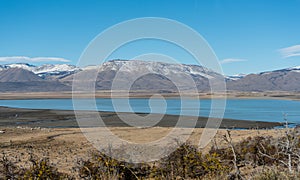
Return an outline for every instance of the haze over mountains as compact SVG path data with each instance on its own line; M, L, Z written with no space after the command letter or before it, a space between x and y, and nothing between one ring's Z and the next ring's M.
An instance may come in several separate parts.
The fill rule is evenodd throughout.
M129 82L132 82L130 89L135 90L161 91L168 92L176 91L178 86L182 89L189 90L195 85L199 91L210 91L210 80L214 80L214 82L226 81L227 90L248 91L300 91L300 67L296 67L254 74L231 76L224 76L201 66L195 65L175 64L156 62L133 60L129 61L123 60L114 60L103 63L101 66L92 66L81 68L72 65L64 64L54 65L50 64L39 66L32 65L23 63L0 65L0 92L37 92L60 91L72 91L72 83L74 76L80 79L81 77L85 80L92 80L90 77L97 72L95 87L98 90L107 90L111 89L113 80L117 77L119 88L120 89ZM188 80L190 77L195 83L193 86Z

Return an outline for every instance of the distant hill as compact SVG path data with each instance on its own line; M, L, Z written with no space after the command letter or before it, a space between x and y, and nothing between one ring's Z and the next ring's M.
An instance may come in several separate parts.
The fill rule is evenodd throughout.
M231 81L227 82L227 89L231 90L246 91L300 91L300 67L292 67L294 68L290 68L272 71L264 72L256 74L250 74L243 77L234 81Z
M122 90L129 82L133 82L130 90L158 91L173 92L178 90L175 84L177 84L181 89L188 90L194 86L186 79L192 78L196 86L199 91L210 91L210 79L217 83L225 79L227 86L227 90L246 91L300 91L300 67L295 67L272 71L265 72L254 74L242 74L234 76L224 76L204 67L196 65L174 64L168 63L133 60L113 60L104 63L98 66L89 66L84 68L80 68L75 66L66 64L54 65L49 64L40 66L35 66L28 64L20 63L14 64L0 65L0 92L16 91L20 92L49 91L72 91L72 86L73 78L76 77L83 82L88 81L92 81L93 76L97 74L95 85L96 90L110 90L112 87L112 82L115 80L118 73L117 89Z
M68 91L72 89L70 87L65 85L60 82L55 80L50 81L42 78L30 71L24 69L18 68L9 68L11 69L7 69L0 71L0 91L3 92L37 92L58 91Z
M24 69L18 68L10 68L12 69L8 69L0 71L0 82L24 82L41 81L45 81L45 80L41 78L37 75L30 71Z

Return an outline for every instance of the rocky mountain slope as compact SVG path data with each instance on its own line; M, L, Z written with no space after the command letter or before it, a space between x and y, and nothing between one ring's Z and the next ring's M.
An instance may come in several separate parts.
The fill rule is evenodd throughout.
M177 86L182 90L188 90L196 86L201 91L209 90L209 79L218 79L222 80L223 76L219 74L209 70L201 66L192 65L174 64L158 62L140 61L136 60L134 61L118 60L114 60L102 64L101 66L93 68L89 68L78 73L61 79L61 81L67 84L71 85L74 76L82 81L86 81L91 80L92 74L98 71L98 74L96 79L96 89L104 90L107 89L111 89L113 81L117 85L112 88L116 90L121 90L129 84L127 83L131 83L131 90L156 90L177 91ZM192 82L196 82L193 86Z
M73 65L63 64L46 64L39 66L35 66L30 64L24 63L14 63L16 64L12 64L0 65L0 71L14 68L18 68L30 71L39 76L43 78L58 79L59 79L77 72L81 69Z
M111 89L114 80L114 89L121 89L130 85L130 90L137 90L160 91L168 92L177 91L178 86L182 90L189 90L196 86L199 91L210 91L210 82L218 83L225 80L227 85L227 90L248 91L300 91L300 67L295 67L278 70L246 75L242 74L234 76L224 76L214 72L204 67L196 65L174 64L167 63L133 60L129 61L123 60L113 60L104 63L98 66L89 66L84 68L80 68L75 66L66 64L34 66L29 64L20 63L14 64L0 65L0 92L15 91L67 91L71 90L73 80L74 76L79 81L85 82L90 81L95 81L95 88L98 90L107 90Z
M67 86L56 80L50 80L44 79L37 75L32 72L25 69L17 68L11 68L0 71L0 92L37 92L58 91L68 91L72 89L68 86Z
M300 91L300 67L294 67L292 68L288 68L279 70L264 72L256 74L250 74L236 80L227 82L227 89L231 90L246 91Z

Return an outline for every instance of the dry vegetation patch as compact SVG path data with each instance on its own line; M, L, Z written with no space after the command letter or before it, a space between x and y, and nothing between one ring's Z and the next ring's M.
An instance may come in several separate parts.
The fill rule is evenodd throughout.
M89 143L81 133L79 129L73 129L5 128L5 133L0 135L0 179L15 179L13 178L28 179L32 178L39 179L81 179L163 179L231 179L274 179L274 177L281 179L288 179L299 178L300 147L299 134L298 129L268 130L234 130L230 131L230 140L226 130L219 130L216 136L205 149L200 149L196 146L203 129L195 129L188 143L179 144L179 148L168 156L156 162L135 164L116 160L104 154L99 152ZM152 136L137 136L144 131L130 128L113 128L112 131L120 137L128 139L136 140L136 142L145 142L161 137L162 133L171 130L167 128L143 129L149 133L153 132ZM124 153L121 148L114 152Z

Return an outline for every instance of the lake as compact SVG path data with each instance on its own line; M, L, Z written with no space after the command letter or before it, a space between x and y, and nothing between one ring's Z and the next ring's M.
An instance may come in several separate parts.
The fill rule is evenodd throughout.
M287 114L288 122L300 124L300 101L286 100L262 99L227 99L227 103L225 111L224 118L261 121L278 122L283 122L283 113ZM112 105L113 104L111 99L103 98L98 98L96 101L97 109L100 111L136 112L145 113L163 113L177 115L196 115L197 109L197 103L200 103L200 110L198 114L200 116L208 117L211 110L211 100L207 99L197 100L194 99L184 100L184 103L178 98L161 99L135 98L128 99L131 109L129 109L126 99L114 99L114 103L118 104L117 108ZM72 99L31 99L29 100L0 100L0 106L3 106L19 108L42 109L72 110L74 110L73 106ZM89 104L86 104L87 101L83 99L80 107L76 107L76 109L85 110L91 110ZM183 103L185 108L180 108ZM153 106L151 110L149 104Z

